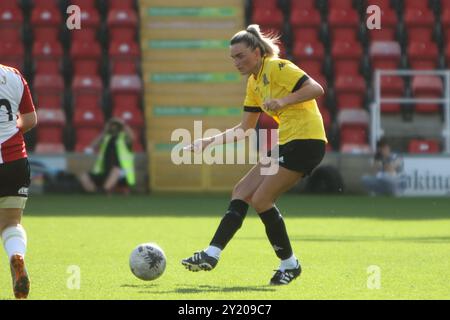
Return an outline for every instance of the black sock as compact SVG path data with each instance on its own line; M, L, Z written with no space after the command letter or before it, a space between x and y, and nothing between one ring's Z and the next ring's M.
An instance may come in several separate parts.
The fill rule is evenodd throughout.
M287 259L291 257L293 253L292 249L283 218L279 212L278 208L274 207L260 214L259 215L261 219L265 226L267 236L271 244L274 249L277 256L282 260Z
M246 215L249 207L247 203L242 200L236 199L231 201L228 209L226 213L222 219L220 224L213 238L210 243L210 245L217 247L223 250L234 235L241 226Z

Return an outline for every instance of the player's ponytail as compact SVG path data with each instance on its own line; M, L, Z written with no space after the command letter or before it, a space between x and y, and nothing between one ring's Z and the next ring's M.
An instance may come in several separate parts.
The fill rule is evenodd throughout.
M274 57L278 57L280 50L278 44L279 40L279 36L274 34L266 34L261 32L259 25L254 24L248 26L246 30L241 31L235 34L232 38L230 42L231 45L239 43L246 43L248 47L252 48L254 50L259 47L262 56Z

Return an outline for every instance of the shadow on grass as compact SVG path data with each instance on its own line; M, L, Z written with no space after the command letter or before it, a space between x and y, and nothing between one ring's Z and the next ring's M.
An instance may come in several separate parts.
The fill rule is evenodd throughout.
M328 235L323 237L321 236L292 236L289 238L293 241L308 242L375 242L379 241L384 242L405 242L428 243L450 243L450 237L443 236L435 237L400 237L378 236L332 236ZM240 237L241 240L254 240L261 241L267 239L263 237Z
M220 219L225 212L230 200L228 195L209 194L181 195L150 195L117 196L109 197L105 196L67 195L53 195L33 196L29 199L25 213L28 216L108 217L215 217ZM351 196L317 196L288 194L280 198L277 205L286 218L370 218L388 220L417 220L450 219L450 197L436 198L402 198ZM251 208L248 216L257 216Z
M173 290L160 291L156 290L147 290L150 289L156 289L157 285L150 286L146 285L122 285L121 287L135 288L135 289L139 290L138 293L143 294L187 294L216 293L222 293L245 292L272 292L276 290L272 287L268 286L236 286L232 287L220 286L202 285L195 287L183 285L179 286Z

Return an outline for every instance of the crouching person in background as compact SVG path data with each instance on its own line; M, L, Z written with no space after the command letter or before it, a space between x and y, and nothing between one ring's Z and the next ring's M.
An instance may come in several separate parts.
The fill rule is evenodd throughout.
M370 195L378 195L397 196L401 194L403 189L401 174L403 167L403 160L396 154L391 152L391 148L385 139L380 139L377 144L377 149L374 157L373 168L377 173L374 175L364 175L361 179L362 183Z
M94 166L91 172L83 173L79 178L84 190L89 193L102 192L110 194L117 190L122 190L122 192L128 194L131 187L135 186L135 179L134 156L131 148L134 137L133 131L121 120L117 118L111 118L107 123L102 134L94 140L90 146L85 151L90 152L98 148L98 155Z

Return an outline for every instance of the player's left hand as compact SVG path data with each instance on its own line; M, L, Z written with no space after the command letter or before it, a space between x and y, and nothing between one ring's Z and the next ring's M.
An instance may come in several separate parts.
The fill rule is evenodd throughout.
M284 107L285 105L281 99L268 99L270 100L266 100L263 104L264 108L265 108L271 111L277 111Z

